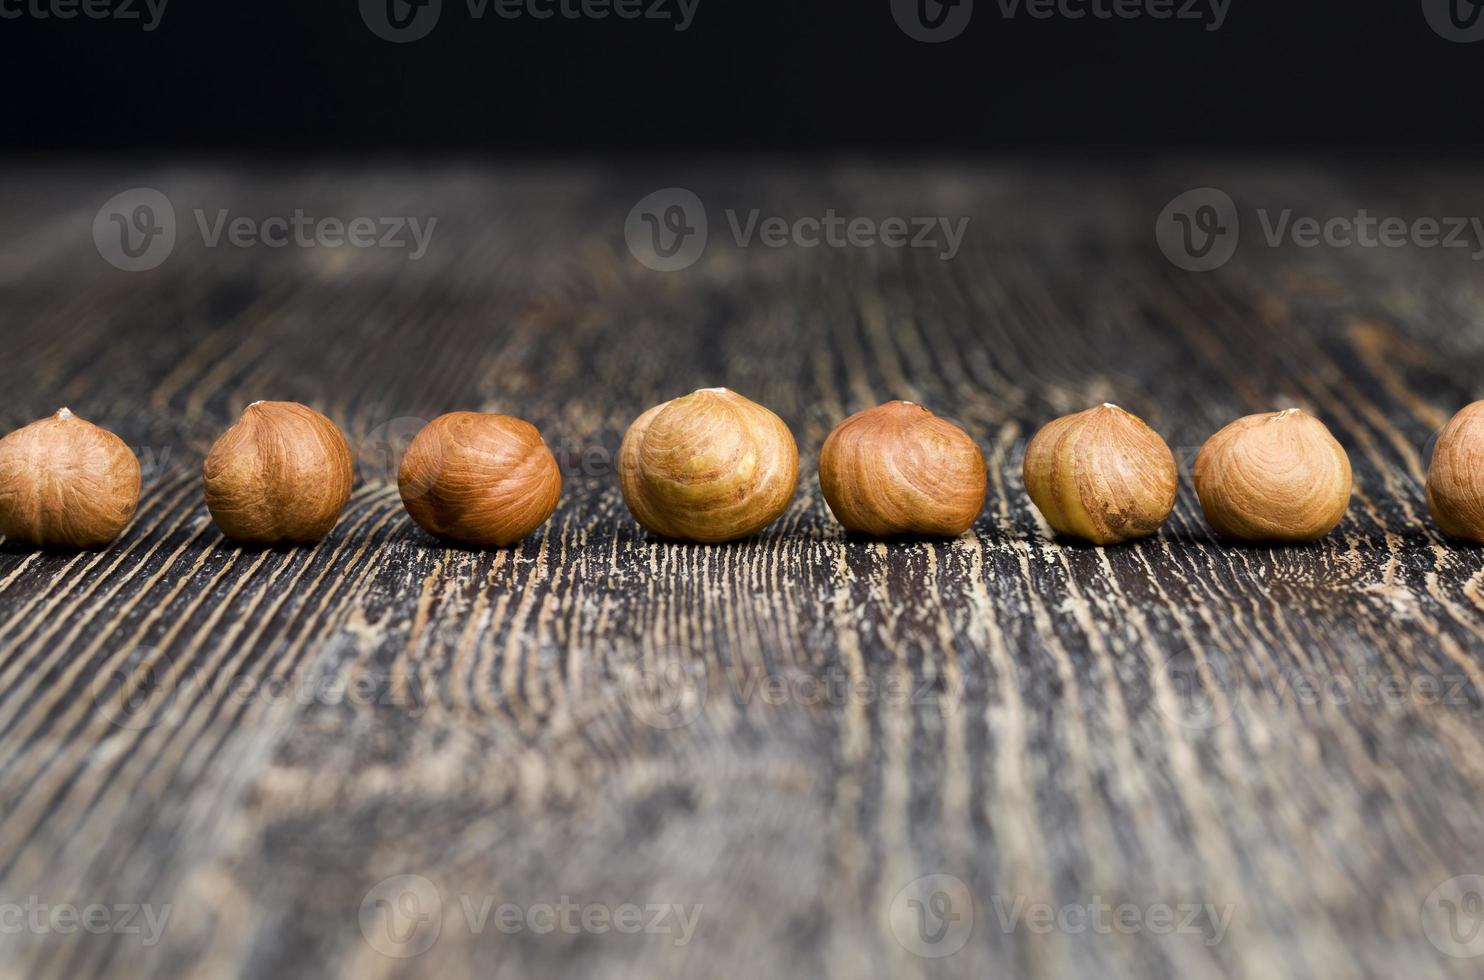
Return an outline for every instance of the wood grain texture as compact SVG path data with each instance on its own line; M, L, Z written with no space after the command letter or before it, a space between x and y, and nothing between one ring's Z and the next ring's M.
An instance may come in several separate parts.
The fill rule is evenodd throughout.
M112 549L73 556L0 549L0 903L145 904L170 915L161 936L10 927L0 907L0 964L12 976L948 977L1476 976L1479 961L1447 957L1430 940L1425 897L1454 876L1484 873L1484 552L1443 541L1428 523L1421 485L1431 436L1481 389L1484 279L1465 251L1265 247L1254 219L1233 261L1208 275L1180 271L1157 251L1152 226L1164 203L1189 187L1222 186L1244 207L1312 214L1484 215L1484 195L1472 173L1161 165L1100 174L1079 166L691 168L626 173L574 167L336 170L8 168L0 224L0 422L8 430L66 405L140 449L146 484L137 520ZM778 411L798 437L805 477L787 515L755 540L717 548L656 543L624 512L611 462L624 428L643 408L701 386L726 385ZM989 464L989 504L973 530L955 541L883 544L846 538L824 509L814 473L817 448L839 418L893 397L925 404L974 435ZM507 412L537 424L565 467L565 496L548 525L518 548L483 552L443 547L405 517L395 487L396 455L420 422L455 408ZM359 453L359 480L340 526L314 549L249 550L222 540L204 511L198 466L212 439L255 399L299 399L337 420ZM1188 467L1203 438L1238 415L1297 405L1325 421L1351 454L1357 495L1338 533L1312 548L1233 548L1214 543L1189 487ZM1184 473L1175 514L1156 538L1108 551L1055 541L1022 492L1019 463L1027 439L1044 420L1107 400L1134 410L1174 445ZM952 262L920 249L735 247L725 211L768 215L969 216L970 230ZM389 249L204 247L195 209L232 214L437 217L427 256ZM88 228L104 200L135 185L160 188L176 206L180 239L160 268L130 275L102 262ZM707 202L712 244L690 270L656 274L627 254L623 219L641 196L674 184ZM499 929L494 907L674 905L697 911L695 932ZM1035 907L1130 906L1132 928L1095 931L1072 912L1047 931L1025 918ZM1159 906L1231 909L1223 932L1161 929ZM408 929L411 945L386 944L381 898Z

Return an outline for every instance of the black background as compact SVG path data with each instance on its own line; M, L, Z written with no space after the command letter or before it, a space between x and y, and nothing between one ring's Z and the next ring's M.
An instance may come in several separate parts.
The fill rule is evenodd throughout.
M463 0L446 0L441 24L425 40L397 45L379 39L363 24L355 0L171 0L155 33L117 21L0 20L0 81L5 85L3 148L13 151L125 150L340 155L366 153L609 153L852 151L888 153L1150 150L1168 148L1231 148L1255 151L1338 149L1361 156L1472 150L1481 140L1484 44L1452 44L1430 30L1417 0L1233 0L1221 31L1190 22L1003 19L995 0L980 0L965 34L943 45L914 42L896 27L887 0L700 0L691 29L681 34L662 21L471 20Z

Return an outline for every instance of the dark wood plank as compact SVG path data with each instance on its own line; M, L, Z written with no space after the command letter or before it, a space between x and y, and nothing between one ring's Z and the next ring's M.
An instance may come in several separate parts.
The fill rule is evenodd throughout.
M1170 163L1106 174L1073 164L900 169L720 167L625 173L566 167L336 170L9 168L0 222L0 422L8 429L67 405L139 446L148 479L138 520L111 550L65 557L0 545L0 902L145 904L170 916L161 936L26 929L0 936L7 971L26 976L1070 976L1471 976L1479 964L1439 950L1434 888L1484 869L1484 554L1443 541L1428 522L1421 487L1430 436L1479 390L1484 296L1477 264L1460 251L1267 248L1253 210L1446 216L1484 213L1471 173L1292 166L1276 170ZM1025 441L1044 420L1109 399L1145 416L1189 464L1204 437L1237 415L1300 404L1327 422L1352 455L1358 492L1341 530L1316 547L1261 549L1217 545L1188 486L1158 538L1109 551L1054 541L1024 495L1018 468ZM775 408L797 433L807 475L787 516L754 541L715 549L655 543L626 516L611 469L621 432L644 407L699 386L725 384ZM955 542L884 544L846 539L824 510L812 470L823 435L847 413L896 396L924 403L968 428L990 460L991 499L975 530ZM508 411L537 423L566 465L565 498L546 528L518 548L484 553L443 548L407 521L390 478L400 446L421 421L459 407ZM362 476L341 526L318 549L246 551L220 539L199 498L198 465L212 438L256 398L300 399L332 415L357 444ZM725 209L776 215L969 216L963 251L950 262L918 250L734 247ZM191 209L237 213L438 218L426 258L386 249L204 248ZM1153 220L1177 192L1212 184L1232 193L1249 225L1235 259L1209 275L1178 270L1154 246ZM692 188L707 203L713 235L704 259L683 273L651 273L625 251L622 222L636 200L670 184ZM133 185L164 190L182 222L175 252L156 270L131 275L103 263L88 234L96 208ZM566 902L589 906L675 904L696 915L694 932L501 931L494 908ZM379 938L377 898L403 903L401 874L438 893L410 947ZM1083 907L1130 907L1126 930L1032 924L1033 906ZM937 945L922 937L908 902L945 892L958 919ZM1212 908L1221 926L1161 933L1162 906Z

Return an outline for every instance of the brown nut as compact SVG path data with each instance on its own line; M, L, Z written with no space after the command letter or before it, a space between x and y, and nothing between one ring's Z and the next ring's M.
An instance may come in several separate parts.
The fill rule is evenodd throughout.
M982 510L987 488L986 468L979 448L965 431L913 402L893 401L848 417L834 428L820 449L819 481L832 515L849 531L879 537L914 535L955 537L968 529Z
M1043 427L1028 446L1022 468L1027 495L1055 531L1103 546L1151 535L1166 521L1174 505L1178 487L1178 471L1173 454L1165 441L1138 417L1114 405L1106 404L1057 419Z
M434 419L417 433L403 458L397 477L405 509L420 526L434 536L463 545L477 547L507 547L525 538L549 519L558 502L563 482L557 462L534 426L513 416L456 411Z
M1198 455L1192 472L1195 487L1208 522L1222 535L1244 541L1297 542L1317 540L1336 528L1348 508L1352 487L1352 473L1347 454L1322 422L1296 408L1281 412L1252 415L1234 421L1209 438Z
M1467 405L1451 419L1438 436L1426 478L1427 504L1436 524L1445 534L1475 543L1484 543L1484 400Z
M353 481L353 458L346 439L335 424L319 413L299 403L260 401L248 406L240 420L215 441L204 462L203 477L206 501L213 520L226 537L240 542L260 545L313 544L324 538L335 526L350 495Z
M34 422L0 439L0 534L10 541L41 548L95 549L114 541L132 519L140 496L141 470L135 454L114 434L75 416L64 407L52 417Z
M662 537L706 543L718 543L748 537L777 519L786 509L795 491L799 465L796 443L784 422L775 413L725 388L702 389L645 411L628 429L620 448L619 473L624 500L638 523Z

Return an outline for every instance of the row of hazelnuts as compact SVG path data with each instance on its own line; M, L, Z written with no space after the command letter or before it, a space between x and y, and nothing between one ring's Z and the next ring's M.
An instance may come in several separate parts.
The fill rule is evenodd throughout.
M639 415L622 440L618 470L624 499L639 524L665 538L715 544L748 537L780 517L794 495L799 471L798 447L783 420L766 408L722 387L674 398ZM912 402L893 401L849 417L834 428L821 448L818 477L831 512L848 531L875 537L961 535L983 509L987 486L984 457L966 431ZM503 547L520 541L544 523L557 506L562 484L558 463L533 425L512 416L457 411L429 422L413 439L398 468L399 493L411 518L432 535L464 546ZM354 461L346 438L331 420L298 402L256 402L211 447L203 466L204 495L212 518L227 538L257 545L314 544L332 530L351 494ZM1239 418L1210 437L1196 459L1192 478L1206 518L1221 535L1239 541L1300 542L1323 538L1342 520L1351 496L1352 472L1346 453L1321 422L1297 409ZM1151 535L1167 520L1176 499L1179 472L1168 444L1141 419L1115 406L1107 404L1052 421L1028 444L1023 479L1032 501L1055 531L1103 546ZM64 410L0 438L0 533L12 541L48 548L99 548L117 538L133 516L140 492L140 466L122 439ZM1444 533L1484 544L1484 401L1459 411L1438 438L1426 481L1429 509Z

